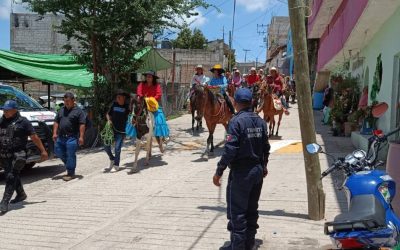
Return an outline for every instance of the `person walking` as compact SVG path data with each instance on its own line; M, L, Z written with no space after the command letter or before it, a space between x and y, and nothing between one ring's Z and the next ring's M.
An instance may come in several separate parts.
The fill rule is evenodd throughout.
M253 112L251 107L252 95L251 91L247 88L241 88L236 91L235 96L235 102L238 112L232 119L229 124L224 151L220 160L213 178L213 184L219 187L221 184L220 180L225 169L229 166L230 170L227 187L227 207L228 229L230 233L231 242L229 246L222 247L219 249L246 250L253 249L258 226L257 222L258 218L258 203L263 183L263 177L267 176L268 172L267 168L270 146L268 139L267 125L263 119Z
M137 92L138 97L143 98L147 98L152 97L159 103L159 107L157 111L153 112L155 125L154 128L154 135L158 143L161 154L164 152L164 147L163 143L169 136L169 128L166 122L166 119L161 106L162 91L160 85L157 81L158 77L156 75L154 71L149 71L143 74L146 78L145 82L142 82L138 85Z
M113 167L117 171L119 171L120 158L121 150L126 135L125 132L126 125L130 112L128 98L129 100L129 94L121 89L118 89L115 95L115 100L109 109L106 115L107 122L111 124L113 128L115 145L114 148L114 155L111 149L111 145L107 145L104 147L105 151L109 157L110 161L109 166L103 170L107 172L111 171Z
M86 116L82 110L75 105L75 97L70 91L64 94L64 106L59 111L56 116L53 128L53 139L55 143L55 153L63 162L67 170L67 174L63 178L64 181L69 181L75 178L76 160L76 153L78 146L82 146L84 143L84 136L86 120Z
M221 65L216 63L210 71L213 73L213 77L212 77L209 85L212 86L217 86L221 88L220 90L220 94L222 95L226 102L229 109L232 114L235 114L235 109L231 101L226 93L226 89L228 86L228 82L226 78L223 74L225 72Z
M41 160L43 161L48 159L48 155L40 139L34 130L31 123L24 117L22 117L18 111L18 105L16 101L12 100L7 100L1 108L4 112L2 117L0 119L0 165L4 169L6 181L4 194L0 204L0 212L4 214L9 211L9 203L17 203L27 199L20 177L20 172L25 166L27 157L26 148L29 136L32 141L39 149L41 153ZM12 201L11 199L15 190L17 194L16 196Z

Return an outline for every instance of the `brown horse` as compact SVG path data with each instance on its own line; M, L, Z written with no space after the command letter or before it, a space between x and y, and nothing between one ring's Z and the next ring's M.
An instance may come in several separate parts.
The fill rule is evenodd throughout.
M233 98L234 98L235 93L237 88L234 84L229 84L228 87L228 95Z
M227 103L222 98L218 98L215 92L220 92L220 88L205 87L204 96L204 104L203 108L204 112L204 117L206 121L207 127L209 131L209 135L207 141L207 145L206 152L212 153L214 152L213 135L217 124L222 124L227 131L228 123L233 115L229 110Z
M264 115L264 119L268 124L269 122L269 135L272 136L274 135L275 125L276 125L275 120L275 115L279 116L276 133L275 135L278 136L281 122L284 112L285 114L285 110L283 107L280 109L276 109L275 106L275 97L273 93L272 95L272 87L265 83L261 87L260 91L260 95L263 102L259 109L257 109L257 113L263 111Z
M199 85L195 85L194 88L193 93L190 98L190 108L192 116L192 130L194 133L194 125L197 120L197 124L196 129L198 132L201 127L202 129L202 121L204 109L203 109L205 98L204 91L204 87ZM196 112L196 117L195 115Z

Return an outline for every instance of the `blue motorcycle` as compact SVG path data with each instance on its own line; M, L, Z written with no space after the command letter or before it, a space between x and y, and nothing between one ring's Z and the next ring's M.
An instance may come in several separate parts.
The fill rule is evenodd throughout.
M395 196L396 184L392 178L384 171L375 169L384 164L377 160L379 152L383 145L388 142L387 138L392 135L400 131L399 128L385 135L380 131L374 131L374 135L369 140L369 147L368 152L361 150L357 150L343 158L336 158L322 151L321 145L315 144L310 144L306 146L308 153L313 154L322 153L326 154L334 159L334 163L325 171L321 175L321 179L335 171L341 171L346 177L339 189L345 191L349 206L348 211L336 216L333 222L326 222L324 228L325 234L329 235L335 247L339 249L378 249L391 248L397 245L400 239L400 221L398 217L392 209L391 202Z

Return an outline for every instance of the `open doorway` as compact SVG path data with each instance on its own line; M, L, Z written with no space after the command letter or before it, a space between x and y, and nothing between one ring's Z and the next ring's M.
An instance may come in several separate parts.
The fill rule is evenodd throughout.
M393 117L396 119L392 119L392 129L396 128L396 127L400 126L400 53L394 57L394 69L393 74L394 72L393 83L393 92L395 96L393 96L392 107L393 107L392 112ZM396 140L397 142L400 138L400 134L399 132L396 136Z

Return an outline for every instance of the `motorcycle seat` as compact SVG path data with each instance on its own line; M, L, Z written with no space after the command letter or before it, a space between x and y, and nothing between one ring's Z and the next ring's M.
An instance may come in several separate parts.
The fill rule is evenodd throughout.
M348 212L343 213L336 216L333 223L332 223L334 231L342 231L363 230L367 230L373 228L386 227L386 219L385 210L383 206L380 202L375 196L371 194L372 195L358 195L353 197L350 204L350 208Z

